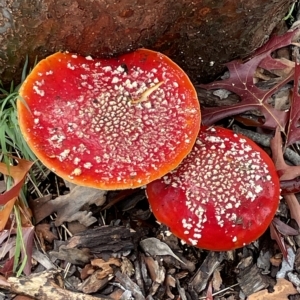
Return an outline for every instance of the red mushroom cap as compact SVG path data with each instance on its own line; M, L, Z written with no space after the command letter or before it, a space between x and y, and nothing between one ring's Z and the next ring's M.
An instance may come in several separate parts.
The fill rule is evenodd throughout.
M62 177L77 184L104 189L115 189L132 188L144 185L155 179L159 178L176 167L191 150L196 139L200 126L200 108L195 89L187 76L177 65L164 55L150 50L142 49L116 58L108 59L94 59L67 53L56 53L39 62L23 84L20 90L20 95L25 101L18 100L18 112L20 128L28 144L40 160L49 168Z
M163 177L147 185L146 191L153 213L157 220L167 225L174 234L189 244L202 248L215 251L225 251L241 247L252 242L262 235L271 222L279 203L280 189L279 181L274 164L267 154L251 140L230 130L216 127L207 128L202 126L193 150L183 161L178 168Z

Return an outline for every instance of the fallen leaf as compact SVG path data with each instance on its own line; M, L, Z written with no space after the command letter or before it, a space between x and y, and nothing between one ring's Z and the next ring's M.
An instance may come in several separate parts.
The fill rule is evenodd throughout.
M298 61L295 66L294 77L294 84L293 93L291 101L291 106L289 114L288 130L287 131L286 147L298 141L299 141L300 133L299 123L300 115L300 97L299 92L300 70L300 66L299 61Z
M298 294L298 291L294 288L293 284L285 279L278 279L276 284L274 287L274 292L270 293L269 293L267 289L257 292L249 296L248 295L248 300L264 300L268 299L269 300L288 300L288 296Z
M12 157L19 163L15 166L8 166L4 163L0 163L0 173L9 176L13 177L14 184L11 188L2 194L0 194L0 231L4 229L6 224L10 217L10 214L22 188L25 178L28 172L33 164L34 163L20 158Z
M29 203L32 210L37 223L38 223L45 218L51 214L57 211L57 217L55 221L55 226L60 226L64 222L78 221L87 227L96 222L97 220L90 211L81 210L86 204L90 205L95 204L99 206L105 203L107 191L103 191L98 189L87 187L80 186L76 186L71 189L69 194L60 196L52 200L52 197L48 195L48 196L33 200Z
M0 173L7 175L12 177L14 181L14 184L9 190L2 194L0 194L0 205L4 205L9 201L14 198L18 197L19 194L25 179L25 177L30 169L34 162L29 161L15 157L13 157L18 163L18 165L14 166L9 166L9 167L4 163L0 163Z
M119 266L117 267L121 266L121 261L117 258L110 257L107 261L106 261L102 259L95 259L91 261L91 265L94 267L97 267L101 270L97 270L97 274L96 275L97 279L103 279L109 275L112 275L114 272L113 267L112 269L111 265Z
M202 107L202 120L204 125L210 125L226 117L243 113L250 110L258 110L264 115L265 119L264 127L271 128L280 127L281 131L284 131L287 120L287 112L278 110L268 103L268 99L280 88L288 82L292 80L294 75L294 68L283 78L279 78L277 83L268 89L264 90L255 85L254 78L257 68L262 66L268 69L276 69L291 68L283 62L276 60L271 57L271 53L280 48L290 45L295 34L299 32L298 29L283 35L271 38L264 46L257 50L252 58L245 62L237 59L226 64L230 74L229 78L220 81L216 81L208 84L201 84L200 87L207 89L226 89L240 96L240 102L230 106L212 107Z
M282 196L285 200L289 208L291 216L297 223L300 228L300 205L295 195L296 194L286 194Z
M274 225L271 222L270 227L270 235L272 239L276 241L285 259L287 259L287 251L286 246L284 242L284 239Z
M30 226L32 227L26 227L22 228L22 234L24 245L25 250L27 258L26 264L23 270L23 271L25 275L29 275L31 274L32 258L33 247L34 231L34 226ZM25 258L25 254L23 250L22 249L21 254L23 260L23 262Z
M293 43L295 39L297 39L299 31L296 29L297 30L292 30L287 32L283 35L279 36L274 35L269 39L267 43L266 43L255 51L253 56L256 56L264 54L266 55L260 64L260 68L261 67L268 70L280 69L284 69L289 63L284 60L271 57L271 53L275 51L274 50L282 48L288 45Z
M215 270L213 274L212 284L213 288L215 291L219 291L221 287L223 281L222 280L222 279L219 268L215 269Z
M143 248L144 252L154 257L158 255L169 255L173 257L182 263L185 264L179 257L175 255L169 246L165 243L156 238L148 238L146 239L145 239L140 242L140 246Z
M80 278L83 280L84 280L94 273L95 270L91 264L86 264L82 270L81 270L80 274Z
M90 262L91 257L89 248L78 249L76 248L68 248L67 246L63 245L59 247L59 251L52 251L48 254L55 257L58 259L69 262L70 263L76 265L83 265Z
M298 235L299 233L299 231L291 227L280 220L280 219L275 217L272 221L273 224L280 233L285 236L290 235Z
M174 277L172 275L168 274L167 273L165 282L166 288L166 294L170 299L174 299L175 297L175 295L171 292L171 288L175 288L176 286L176 281Z
M44 241L46 240L48 243L52 243L54 239L58 239L58 237L54 234L51 232L50 227L50 223L41 223L43 224L38 224L35 229L35 231L37 235L40 240L41 244L42 244L44 249L45 249Z
M278 172L278 174L280 178L280 180L290 180L295 178L299 176L300 174L300 166L293 166L287 165L285 161L283 156L281 132L277 126L274 137L270 140L270 147L272 151L272 159Z
M8 255L7 259L5 261L0 268L0 272L6 276L8 274L12 274L13 270L13 262L15 253L16 237L16 231L17 230L13 229L9 231L4 229L0 234L0 259ZM23 271L25 275L29 275L31 272L31 263L32 253L33 249L32 249L34 233L34 227L33 226L29 227L22 227L22 236L24 245L24 249L21 249L21 253L22 261L27 257L26 263ZM25 253L24 251L25 248Z
M158 264L157 260L151 257L145 257L144 259L147 266L147 268L149 272L151 280L156 283L161 284L164 282L165 278L165 271L164 267Z

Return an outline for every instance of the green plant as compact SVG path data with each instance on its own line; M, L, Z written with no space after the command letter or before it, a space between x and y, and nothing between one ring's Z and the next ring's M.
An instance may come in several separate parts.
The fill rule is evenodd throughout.
M23 137L20 131L18 123L16 105L17 98L19 97L18 92L20 85L14 86L13 81L11 84L9 90L5 89L1 80L0 81L0 138L1 156L1 160L7 164L11 164L11 157L8 156L12 154L17 156L21 156L26 159L31 160L36 160L35 156L28 146ZM25 81L27 67L28 65L28 60L26 59L22 73L21 82Z

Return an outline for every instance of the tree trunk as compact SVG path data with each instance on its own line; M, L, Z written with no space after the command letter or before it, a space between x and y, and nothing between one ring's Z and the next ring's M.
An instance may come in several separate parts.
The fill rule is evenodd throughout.
M32 65L36 58L40 59L57 51L66 50L83 55L91 55L95 57L105 57L115 55L141 47L145 47L165 53L178 63L188 74L194 82L203 82L211 79L222 71L222 64L235 58L249 54L263 43L281 21L293 0L250 0L246 1L236 0L94 0L34 0L30 1L22 0L0 0L0 78L7 83L14 79L18 81L27 54Z

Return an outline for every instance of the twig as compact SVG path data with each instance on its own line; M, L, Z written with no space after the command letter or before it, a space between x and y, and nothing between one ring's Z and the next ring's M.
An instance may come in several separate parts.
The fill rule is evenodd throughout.
M237 283L229 287L223 289L217 292L212 294L212 296L215 296L224 292L233 288L234 287L239 285L239 283ZM200 297L199 300L206 299L206 296L202 297Z

